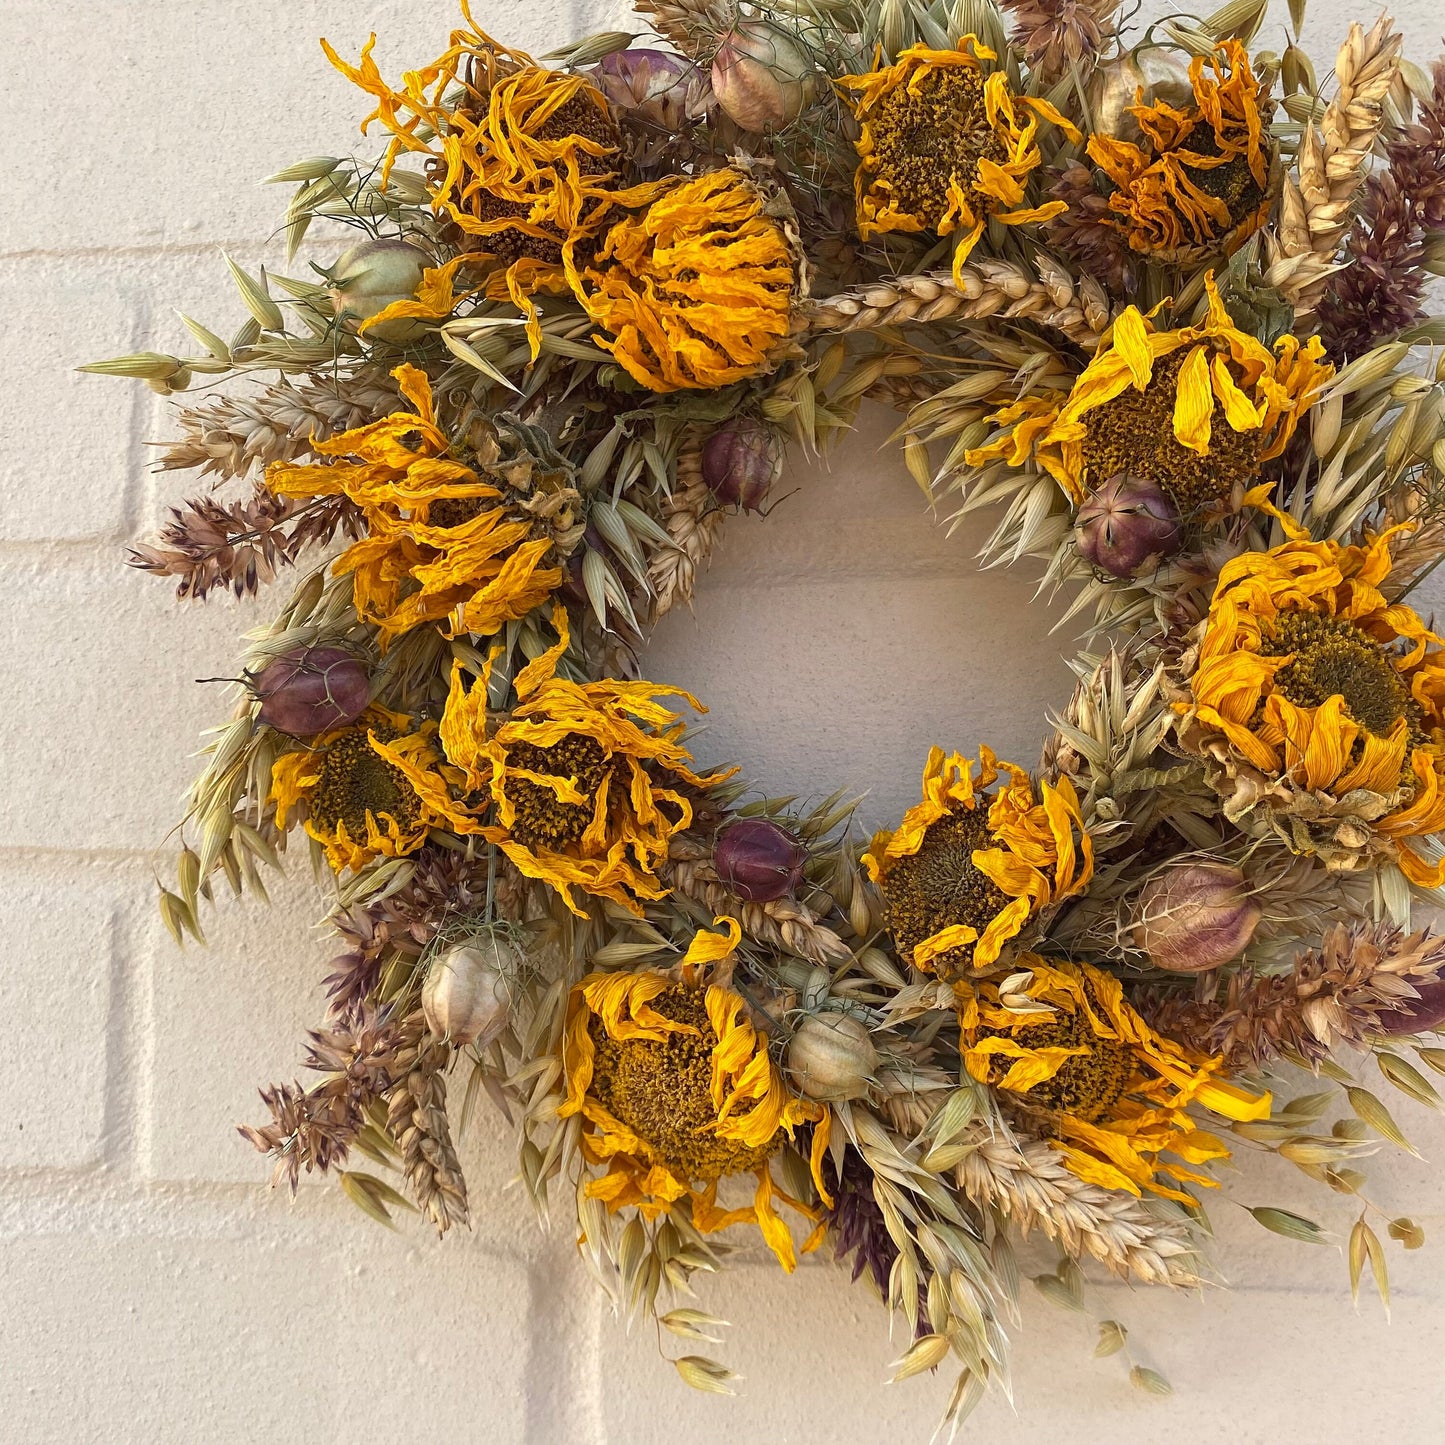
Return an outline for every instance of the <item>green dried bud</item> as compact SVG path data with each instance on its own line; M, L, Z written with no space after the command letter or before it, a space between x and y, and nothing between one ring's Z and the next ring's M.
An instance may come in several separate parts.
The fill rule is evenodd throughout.
M406 241L394 238L369 240L345 252L327 274L332 283L330 292L333 309L341 323L353 332L394 302L413 299L432 260L423 251ZM417 320L403 317L368 328L365 337L400 344L412 340L426 328Z
M786 1067L798 1089L807 1096L821 1101L840 1101L866 1096L879 1064L879 1057L867 1025L855 1017L834 1013L822 1013L805 1017L794 1032L785 1052Z

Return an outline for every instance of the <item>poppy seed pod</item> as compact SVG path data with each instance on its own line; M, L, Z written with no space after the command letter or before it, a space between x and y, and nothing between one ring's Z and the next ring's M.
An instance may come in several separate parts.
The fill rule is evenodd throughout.
M822 1101L840 1101L864 1097L880 1061L868 1028L861 1020L842 1014L826 1013L806 1016L794 1032L786 1048L785 1064L794 1082L803 1095Z
M515 946L496 932L484 932L464 944L455 945L436 955L428 968L422 991L422 1010L431 1033L459 1047L474 1043L481 1049L493 1042L510 1018L512 984L522 960Z
M1148 954L1155 967L1176 973L1201 973L1234 961L1251 942L1262 913L1239 869L1214 861L1173 863L1154 875L1141 891L1133 935L1134 943Z
M802 880L808 852L796 837L775 823L763 818L746 818L733 822L723 829L715 845L713 865L720 881L737 896L748 902L770 902L791 894Z
M1128 473L1119 473L1094 490L1082 503L1076 517L1074 533L1079 554L1092 566L1121 580L1135 575L1146 566L1173 555L1181 546L1182 535L1177 508L1156 484Z
M348 330L356 331L391 303L414 298L431 259L416 246L397 238L367 240L345 252L328 272L332 282L330 293L333 312ZM365 337L395 343L410 341L424 329L417 320L399 317L366 329Z
M747 418L737 418L712 433L704 445L701 460L703 481L722 504L749 511L761 511L781 468L780 448L773 432L763 423Z
M733 122L746 131L759 133L783 128L797 118L817 94L818 70L813 58L794 36L778 25L760 18L743 19L722 38L711 69L712 89L720 107Z
M356 721L370 701L370 680L364 663L354 654L338 647L316 646L294 648L271 661L251 679L251 687L261 703L257 717L261 723L297 737L313 736Z

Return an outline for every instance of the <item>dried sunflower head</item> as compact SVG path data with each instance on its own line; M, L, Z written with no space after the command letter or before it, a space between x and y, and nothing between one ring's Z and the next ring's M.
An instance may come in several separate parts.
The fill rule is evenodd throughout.
M1311 541L1295 527L1296 538L1266 552L1248 552L1224 565L1187 682L1180 739L1208 762L1228 818L1274 830L1298 853L1318 854L1330 868L1353 869L1392 859L1412 882L1433 888L1445 883L1445 863L1428 862L1411 843L1445 827L1445 658L1440 639L1412 609L1384 595L1391 571L1390 543L1399 527L1360 546Z
M1009 226L1048 219L1066 209L1063 201L1029 205L1024 181L1042 163L1036 137L1041 120L1057 125L1076 141L1083 137L1055 107L1036 97L1015 95L1002 70L984 71L982 62L995 62L996 54L968 34L954 51L916 46L903 51L894 65L863 74L841 77L839 84L856 95L851 104L860 126L855 192L858 228L863 240L888 232L959 234L953 257L956 275L991 217Z
M383 649L402 633L425 623L450 621L451 633L492 634L546 602L563 579L557 560L577 540L572 522L578 495L565 478L517 445L518 439L487 423L471 428L465 446L454 447L437 420L430 384L424 372L405 364L392 373L414 411L402 411L311 446L324 461L313 464L276 463L267 472L267 486L282 497L345 496L360 507L368 533L334 562L337 574L353 573L358 615L377 628Z
M1168 495L1183 518L1237 509L1257 482L1264 462L1282 454L1300 419L1333 373L1317 337L1304 342L1286 334L1271 348L1234 325L1210 274L1206 278L1209 312L1201 325L1161 331L1135 307L1127 308L1067 394L1033 397L1007 405L990 419L1000 432L992 441L966 454L971 467L1001 458L1018 467L1032 458L1053 476L1074 503L1121 472L1153 483Z
M639 384L654 392L718 388L771 369L776 349L787 334L798 272L787 235L767 211L763 194L740 170L726 167L703 175L668 181L649 205L613 225L590 259L583 259L575 247L567 248L568 274L577 298L605 335L596 340Z
M463 0L468 28L455 31L445 53L429 65L406 74L400 91L385 81L371 56L374 34L353 67L322 42L331 63L378 102L362 129L377 119L391 134L382 170L383 185L401 153L425 155L434 211L450 219L460 246L485 273L484 292L491 300L511 299L528 317L534 352L541 339L533 297L537 293L565 295L568 287L561 255L565 244L584 248L595 245L621 204L639 204L649 188L621 188L621 139L605 95L588 77L540 68L524 53L503 48L475 27Z
M817 1223L821 1216L814 1207L786 1195L772 1180L769 1163L800 1123L815 1122L811 1151L813 1176L821 1198L828 1200L819 1169L828 1143L829 1114L823 1106L790 1094L742 997L730 987L703 981L709 967L728 957L741 933L733 918L721 918L725 933L699 930L684 960L681 981L664 972L593 973L571 990L561 1055L568 1094L558 1113L583 1116L583 1157L607 1171L587 1181L586 1194L603 1200L610 1210L633 1206L652 1219L686 1201L694 1225L705 1234L739 1223L755 1223L785 1270L794 1269L797 1255L788 1227L775 1208L777 1198ZM758 1180L752 1206L727 1210L717 1205L718 1180L750 1172ZM803 1248L816 1248L825 1230L820 1223Z
M413 784L413 775L443 790L456 773L447 767L436 744L436 723L415 724L410 717L373 705L353 724L326 733L304 747L281 755L273 766L269 802L275 807L277 828L284 831L298 812L303 819L305 832L322 845L333 870L358 869L377 858L404 856L422 847L432 827L445 826L447 819L433 808ZM402 742L410 760L408 771L397 766L392 747Z
M1144 1190L1188 1203L1195 1202L1178 1184L1214 1185L1216 1181L1189 1166L1229 1157L1229 1150L1218 1137L1198 1129L1187 1110L1198 1105L1236 1122L1269 1117L1271 1096L1252 1094L1221 1079L1221 1059L1204 1055L1156 1034L1125 999L1119 979L1090 965L1023 955L1017 961L1022 972L1001 983L983 982L965 991L958 1008L964 1064L971 1077L1000 1091L1039 1126L1072 1172L1085 1181L1138 1195Z
M907 812L897 830L878 832L862 861L885 895L888 928L903 958L948 980L993 967L1003 948L1035 913L1081 890L1092 875L1093 847L1082 823L1077 796L1070 779L1034 785L1024 771L981 748L979 763L932 748L923 775L923 801ZM1009 780L990 797L985 793L1003 770Z
M1196 261L1231 252L1265 223L1272 205L1271 154L1265 128L1266 87L1255 80L1244 45L1232 39L1221 42L1210 57L1194 57L1189 70L1194 104L1178 107L1160 99L1128 108L1141 136L1141 143L1103 134L1091 135L1086 152L1115 188L1108 204L1115 215L1113 223L1134 250L1165 263Z
M440 727L440 742L460 784L448 791L398 752L388 752L412 783L460 834L478 834L496 844L522 875L550 884L573 912L586 916L572 890L606 898L640 914L642 901L666 896L656 870L667 857L670 839L690 826L694 814L690 790L705 788L730 774L698 775L691 770L681 716L659 700L678 696L701 710L695 698L679 689L642 681L571 682L555 672L571 641L565 610L556 605L552 615L559 642L521 670L514 682L516 705L494 728L488 721L488 688L492 659L469 688L460 662L453 664L450 690Z

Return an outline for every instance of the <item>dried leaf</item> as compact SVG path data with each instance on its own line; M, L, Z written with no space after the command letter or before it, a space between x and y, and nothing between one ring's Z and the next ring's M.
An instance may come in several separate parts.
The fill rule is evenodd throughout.
M682 1338L714 1343L721 1342L721 1336L709 1332L708 1327L724 1328L729 1322L699 1310L680 1308L659 1316L659 1322L672 1333Z
M1258 1223L1272 1232L1300 1242L1315 1243L1325 1243L1327 1237L1322 1227L1308 1219L1291 1212L1271 1207L1256 1207L1248 1209Z
M1410 1144L1383 1103L1369 1091L1360 1086L1346 1088L1347 1097L1358 1118L1385 1138L1416 1157L1420 1157L1417 1150Z
M673 1361L674 1365L683 1382L700 1392L734 1396L736 1392L730 1385L742 1377L715 1361L703 1356L688 1355Z
M1382 1244L1362 1216L1355 1224L1352 1230L1349 1244L1349 1264L1352 1298L1358 1303L1359 1285L1364 1265L1368 1259L1376 1286L1387 1312L1389 1308L1388 1272Z
M937 1367L949 1353L950 1345L948 1338L940 1334L929 1334L918 1339L902 1357L894 1363L894 1373L891 1377L891 1382L897 1382Z
M1425 1233L1422 1227L1407 1217L1400 1217L1390 1221L1387 1227L1389 1236L1402 1244L1405 1249L1412 1250L1422 1247L1425 1241Z
M1078 1293L1056 1275L1047 1274L1034 1277L1033 1282L1042 1295L1051 1303L1061 1308L1076 1312L1083 1311L1083 1301Z
M1159 1396L1170 1396L1173 1392L1172 1387L1165 1377L1153 1370L1143 1366L1134 1366L1130 1372L1130 1382L1137 1388L1147 1393Z
M1441 1108L1442 1102L1440 1094L1419 1070L1398 1056L1388 1052L1381 1051L1376 1053L1376 1061L1381 1073L1391 1084L1427 1107Z

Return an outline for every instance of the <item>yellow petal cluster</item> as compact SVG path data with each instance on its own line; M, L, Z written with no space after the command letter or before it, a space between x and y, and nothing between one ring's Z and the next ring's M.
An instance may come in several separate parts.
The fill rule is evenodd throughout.
M1428 863L1407 841L1445 829L1445 658L1440 637L1409 607L1390 600L1384 589L1392 569L1390 546L1398 528L1356 546L1311 541L1302 535L1266 552L1249 552L1226 563L1216 587L1190 686L1193 701L1185 710L1205 740L1220 739L1247 765L1308 792L1339 800L1372 793L1382 800L1355 827L1367 826L1413 882L1435 888L1445 882L1445 863ZM1305 636L1322 622L1333 631L1324 641L1341 660L1324 676L1342 689L1303 701L1287 696L1289 678L1307 652L1282 649L1278 640Z
M1110 447L1112 470L1128 470L1169 490L1178 482L1181 456L1207 474L1210 456L1236 435L1251 438L1250 469L1283 453L1300 420L1333 373L1317 336L1303 342L1287 334L1270 347L1233 325L1211 273L1206 278L1208 313L1200 325L1162 331L1136 307L1127 307L1067 395L1026 399L1001 409L990 420L1004 431L995 441L965 454L970 467L1001 459L1016 467L1032 459L1050 473L1076 504L1108 476L1095 474L1087 459L1090 448L1101 444L1090 430L1102 408L1127 395L1148 393L1168 359L1180 356L1172 398L1165 398L1163 432L1142 431L1125 456L1117 455L1122 443Z
M788 332L795 268L786 236L765 211L763 195L739 170L724 168L696 177L673 180L645 207L613 225L595 253L579 262L576 246L567 247L569 279L589 316L608 336L597 340L636 381L653 392L719 388L769 369L771 354Z
M1112 223L1133 249L1162 261L1187 260L1211 253L1230 253L1265 223L1271 210L1270 163L1261 110L1262 89L1252 72L1247 51L1237 39L1223 40L1209 57L1195 56L1189 69L1195 104L1181 109L1162 101L1129 108L1146 144L1104 135L1091 135L1086 151L1115 187L1108 203L1116 218Z
M981 747L979 763L933 747L923 771L921 803L908 810L898 828L877 833L862 860L872 879L882 885L894 913L899 901L890 894L889 883L901 860L919 855L928 847L930 828L953 813L986 810L986 844L972 851L972 866L1006 901L991 918L954 922L938 916L938 927L911 947L911 961L923 970L936 971L941 955L970 948L970 968L981 971L995 965L1007 941L1017 936L1031 915L1080 891L1093 875L1093 843L1083 826L1076 790L1068 777L1035 786L1025 771ZM985 793L1003 773L1007 779L990 797Z
M818 1209L786 1194L771 1178L769 1155L802 1123L815 1122L811 1152L813 1178L821 1199L828 1200L821 1176L830 1116L823 1106L789 1093L743 998L733 989L698 979L695 974L732 953L741 932L733 918L718 918L726 933L699 932L684 962L685 982L661 972L594 973L583 979L570 993L562 1050L567 1093L560 1116L582 1115L584 1158L606 1171L588 1180L585 1191L613 1211L633 1206L650 1220L686 1201L694 1225L705 1234L737 1224L755 1224L786 1271L796 1267L796 1252L789 1228L775 1206L782 1201L817 1223ZM695 1140L664 1139L667 1127L652 1130L653 1138L618 1116L617 1109L654 1118L698 1118ZM718 1179L750 1171L757 1180L752 1204L725 1209L717 1203ZM809 1251L822 1241L820 1222L804 1246Z
M357 614L377 628L383 649L400 634L424 623L450 621L450 630L488 636L547 601L561 580L550 536L534 537L532 519L506 508L500 491L451 454L448 436L439 428L427 375L408 364L392 372L403 395L414 407L311 445L316 455L333 460L319 464L275 463L267 472L267 486L280 497L346 496L361 509L368 533L334 562L337 574L353 573ZM464 519L443 525L444 507L459 506Z
M964 1064L970 1077L1013 1096L1020 1107L1045 1115L1052 1142L1071 1171L1088 1182L1138 1195L1145 1190L1192 1204L1192 1197L1174 1184L1214 1186L1217 1181L1191 1167L1229 1157L1229 1150L1218 1137L1198 1128L1188 1111L1196 1106L1236 1122L1268 1118L1272 1098L1249 1092L1221 1078L1221 1058L1202 1055L1157 1034L1125 999L1119 979L1090 965L1023 955L1014 962L1031 976L1021 988L1015 975L1004 985L985 981L967 990L958 1008Z
M333 65L378 102L361 129L378 120L391 135L382 170L383 184L402 153L425 156L434 209L458 228L469 248L467 259L485 272L484 292L490 300L510 300L527 315L534 353L541 339L534 294L566 295L568 284L562 260L563 245L597 241L621 204L640 204L651 187L619 188L620 142L605 97L586 77L538 67L527 54L501 47L476 28L465 0L461 4L468 28L454 31L447 51L431 64L405 74L399 89L386 82L373 58L374 34L353 67L322 42Z
M856 142L859 163L855 176L856 219L863 239L890 232L959 235L953 256L956 277L990 218L1008 226L1050 219L1068 208L1062 200L1031 206L1023 183L1042 161L1036 138L1041 120L1054 124L1076 141L1083 137L1055 107L1042 99L1014 94L1002 69L984 72L981 62L995 62L998 55L969 34L952 51L911 46L891 66L840 78L862 130Z
M448 817L431 806L393 759L398 748L408 757L411 773L427 780L429 793L444 789L458 775L446 766L437 744L437 724L430 722L415 724L412 718L372 704L355 723L323 734L305 747L282 755L273 765L268 802L274 807L276 827L284 832L298 814L304 821L304 831L323 846L328 862L334 871L356 870L377 859L405 856L421 847L432 827L447 826Z
M656 875L673 837L691 825L694 808L687 790L707 787L730 774L696 775L683 740L684 719L659 699L678 696L701 712L701 704L684 690L643 681L604 680L579 683L557 675L556 668L571 642L566 612L558 605L552 614L559 641L521 671L513 683L517 703L507 717L494 725L488 719L488 688L495 649L480 677L468 685L462 664L454 662L439 737L448 762L459 771L460 787L449 791L396 749L389 754L421 795L461 834L478 834L497 845L524 876L549 883L574 913L586 915L573 890L608 899L640 914L642 900L662 898L668 892ZM562 820L561 843L549 842L534 821ZM580 755L594 760L587 774L575 764ZM481 821L490 804L490 822Z

